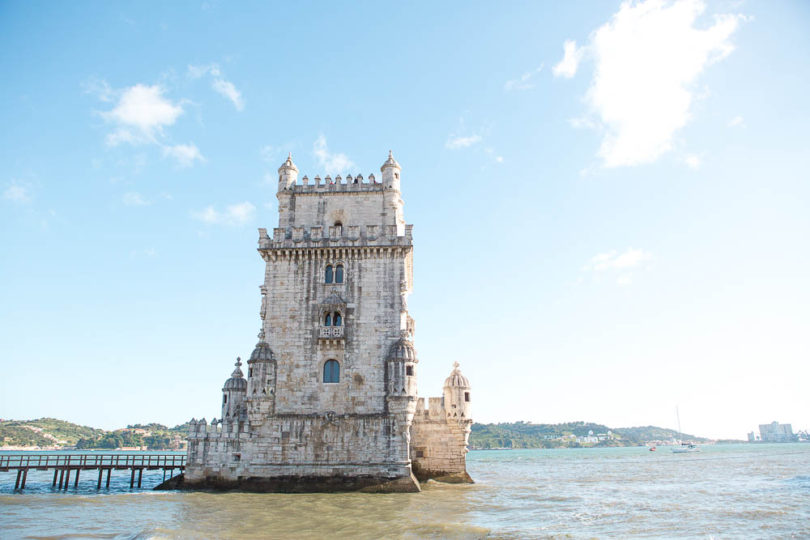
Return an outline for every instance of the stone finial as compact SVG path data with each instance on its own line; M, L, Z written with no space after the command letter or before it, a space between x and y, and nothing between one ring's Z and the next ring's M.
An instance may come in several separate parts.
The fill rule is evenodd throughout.
M233 378L242 378L243 376L241 369L242 362L241 361L241 357L237 357L237 360L234 365L236 366L231 376Z
M265 340L265 333L263 328L261 328L258 334L259 342L264 342Z
M454 370L458 370L460 366L459 362L457 361L455 361L453 365L454 369Z

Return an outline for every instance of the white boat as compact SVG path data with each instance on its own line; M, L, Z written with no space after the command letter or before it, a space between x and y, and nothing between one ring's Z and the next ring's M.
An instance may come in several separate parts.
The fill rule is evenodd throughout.
M672 447L671 450L674 453L691 453L700 452L700 448L692 443L687 443L679 440L679 446ZM678 434L682 435L680 420L679 415L678 407L676 405L676 414L678 425Z

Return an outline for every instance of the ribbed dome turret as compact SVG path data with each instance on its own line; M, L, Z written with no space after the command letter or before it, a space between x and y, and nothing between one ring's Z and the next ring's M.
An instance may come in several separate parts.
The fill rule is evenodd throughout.
M447 388L470 388L470 384L468 379L462 374L459 368L459 362L454 362L454 368L449 377L445 380L444 387Z
M236 367L231 376L225 383L223 390L240 390L245 391L247 388L247 382L244 378L243 374L240 367L242 363L241 362L241 358L238 357L235 365Z
M288 157L284 163L282 164L278 170L279 173L287 169L295 170L297 173L298 169L291 159L291 152L288 156Z
M405 338L402 338L392 345L389 351L388 360L400 360L408 362L418 362L416 352L411 342Z
M389 155L387 159L381 167L381 172L384 172L386 168L390 167L394 167L398 169L402 169L401 168L397 161L393 158L392 151L389 150Z
M275 362L274 354L269 345L265 340L264 333L262 330L259 335L259 341L256 345L247 364L252 364L258 362Z

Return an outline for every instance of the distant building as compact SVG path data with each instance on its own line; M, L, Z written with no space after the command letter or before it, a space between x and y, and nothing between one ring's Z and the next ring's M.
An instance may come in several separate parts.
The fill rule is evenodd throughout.
M764 442L792 442L795 438L793 434L791 424L780 424L775 421L770 424L763 424L759 426L761 440Z
M756 437L755 432L752 431L747 434L748 442L754 442L756 441Z

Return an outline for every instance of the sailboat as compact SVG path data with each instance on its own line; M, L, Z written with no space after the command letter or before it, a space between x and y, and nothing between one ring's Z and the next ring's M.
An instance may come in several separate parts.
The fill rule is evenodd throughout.
M674 453L690 453L699 452L700 450L695 444L691 443L686 443L682 441L679 441L680 445L672 447L671 451ZM678 431L679 435L682 435L679 413L678 407L676 405L676 414L678 425Z

